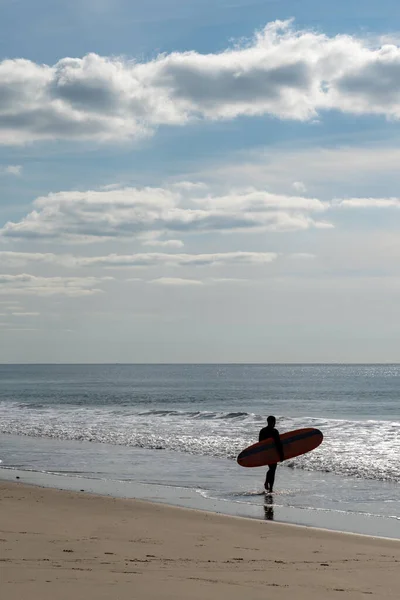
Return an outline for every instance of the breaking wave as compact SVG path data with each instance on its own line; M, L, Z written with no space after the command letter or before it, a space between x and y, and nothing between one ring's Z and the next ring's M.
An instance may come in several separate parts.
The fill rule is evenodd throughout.
M5 401L0 403L0 433L7 434L93 442L170 451L223 458L234 459L243 448L257 440L258 432L266 419L266 415L238 411L234 412L167 410L162 409L139 411L125 405L113 406L52 405L37 403L21 403ZM362 421L319 418L288 418L282 415L278 420L280 432L310 426L320 428L324 435L324 442L319 448L312 452L285 463L286 467L332 473L366 479L400 482L400 421L366 420Z

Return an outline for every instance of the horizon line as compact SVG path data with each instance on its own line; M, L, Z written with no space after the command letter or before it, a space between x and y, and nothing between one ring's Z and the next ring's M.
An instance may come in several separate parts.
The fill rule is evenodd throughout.
M381 362L344 362L340 361L324 362L237 362L233 361L231 362L20 362L0 362L0 366L95 366L99 365L114 366L203 366L387 366L391 365L396 366L400 366L400 362L393 361Z

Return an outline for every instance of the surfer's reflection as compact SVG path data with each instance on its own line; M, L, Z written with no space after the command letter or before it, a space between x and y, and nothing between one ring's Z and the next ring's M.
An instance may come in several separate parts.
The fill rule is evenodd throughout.
M268 520L274 520L274 516L273 499L272 495L268 494L265 497L264 509L265 515L265 519Z

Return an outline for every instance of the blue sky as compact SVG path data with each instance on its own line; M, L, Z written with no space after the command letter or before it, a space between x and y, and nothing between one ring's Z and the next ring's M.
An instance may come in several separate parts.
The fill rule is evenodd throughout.
M400 6L392 2L340 2L330 12L322 2L221 0L151 0L145 3L116 0L43 1L0 0L0 362L399 362L400 239L399 230Z

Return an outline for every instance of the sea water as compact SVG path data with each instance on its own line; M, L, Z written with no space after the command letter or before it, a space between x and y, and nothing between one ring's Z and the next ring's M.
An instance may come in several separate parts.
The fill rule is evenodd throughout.
M400 538L400 365L0 365L0 457L3 477L12 478L17 473L25 481L61 487L151 499L233 514ZM265 468L244 469L234 459L244 447L258 440L258 433L269 414L276 415L279 432L305 427L317 427L325 434L322 446L310 453L286 462L278 468L274 495L266 498L263 492Z

